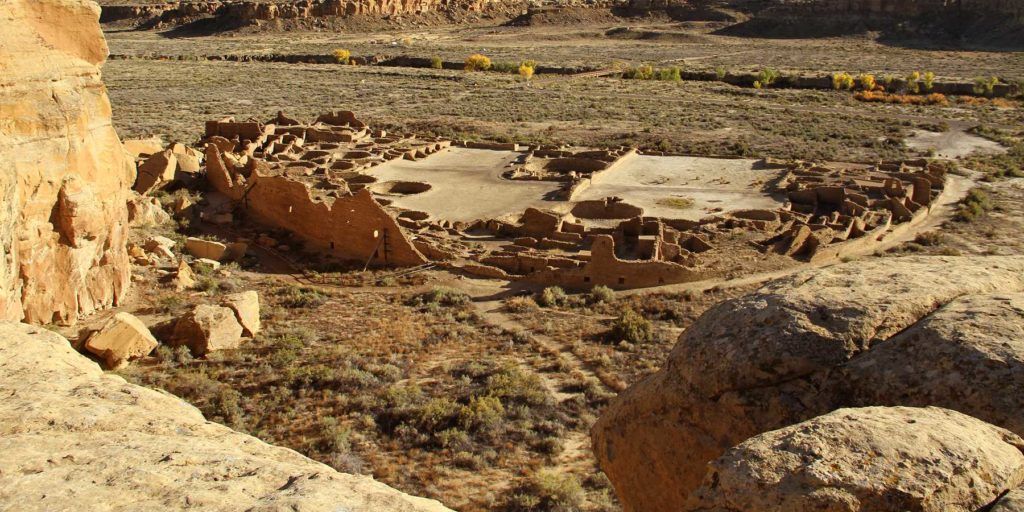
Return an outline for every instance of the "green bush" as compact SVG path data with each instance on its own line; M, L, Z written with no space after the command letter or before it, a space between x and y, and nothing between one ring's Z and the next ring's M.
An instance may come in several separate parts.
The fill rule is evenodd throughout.
M973 89L975 94L987 97L991 97L994 93L995 86L999 83L999 79L994 76L990 77L979 77L975 79Z
M609 336L615 341L623 341L634 344L639 344L653 341L654 337L653 325L645 318L632 309L625 309L616 320L613 321L611 330Z
M770 87L781 77L781 73L779 71L772 68L765 68L760 71L758 75L757 80L763 87Z
M435 56L430 59L430 67L434 69L442 69L443 67L443 62L441 58Z
M495 62L490 68L490 70L502 73L513 74L518 73L519 65L511 62Z
M657 70L655 74L655 79L662 81L681 81L681 70L676 67L671 67L669 68L662 68Z
M935 74L929 70L922 75L923 88L924 92L929 93L932 91L934 84Z
M717 80L721 81L725 81L724 80L727 75L727 70L723 67L720 66L715 68L715 72Z

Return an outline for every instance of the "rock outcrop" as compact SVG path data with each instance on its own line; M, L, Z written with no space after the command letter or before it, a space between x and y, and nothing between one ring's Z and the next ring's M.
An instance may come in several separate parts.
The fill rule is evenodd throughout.
M449 510L435 501L411 497L366 477L341 473L287 449L271 446L257 439L205 420L196 408L171 395L129 384L116 375L104 374L97 365L75 352L64 338L49 331L23 324L0 323L0 442L0 503L17 504L20 511L67 510L175 510L189 508L200 510L272 510L438 512Z
M1023 435L1024 414L1019 397L1004 390L1020 381L1024 366L1024 313L1020 306L1024 289L1024 257L932 257L877 259L806 271L770 284L755 293L716 305L685 331L662 370L622 393L593 427L595 454L629 511L677 511L701 482L707 463L747 438L850 406L885 405L941 406L971 415Z
M872 407L859 409L844 409L785 428L761 434L733 448L710 464L708 474L687 510L732 512L893 511L922 512L979 511L1024 481L1024 441L1015 434L966 415L941 408Z
M0 179L0 319L27 321L33 323L72 323L79 316L119 302L130 285L130 265L125 247L128 191L134 180L134 169L111 124L111 107L98 70L108 53L98 25L99 9L93 2L84 0L10 0L0 3L0 158L4 168Z

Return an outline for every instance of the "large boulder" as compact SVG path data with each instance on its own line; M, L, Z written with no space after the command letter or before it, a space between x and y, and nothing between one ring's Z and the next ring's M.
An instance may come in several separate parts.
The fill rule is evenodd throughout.
M133 189L140 194L145 195L174 180L177 167L177 158L171 150L166 150L146 157L144 161L138 165L137 179L134 184Z
M989 505L1006 492L1024 482L1024 440L1010 432L961 413L940 408L872 407L856 409L843 409L792 426L758 435L731 449L711 464L702 486L697 491L686 510L732 512L815 512L819 511L906 512L974 512Z
M1013 405L1019 398L1000 396L1000 378L1019 379L1024 353L1020 314L1006 314L1015 306L997 306L998 294L1014 294L1024 290L1024 257L917 257L868 260L801 272L770 284L752 294L716 305L685 331L661 371L621 393L592 429L594 451L603 470L609 475L627 511L676 511L700 483L707 463L731 447L755 435L822 415L841 407L872 405L935 405L966 412L1023 434L1024 410ZM1006 323L986 337L973 335L984 321L999 316ZM955 324L974 314L978 328ZM914 332L929 333L921 338L912 338ZM969 306L976 309L969 312L956 309ZM938 378L930 378L943 371L951 372ZM932 362L922 355L936 354Z
M129 313L121 312L115 315L109 320L97 331L90 335L85 344L85 348L90 352L103 359L107 368L114 369L124 366L130 359L145 356L157 347L158 343L143 322Z
M258 292L254 291L248 291L231 294L224 297L222 304L232 310L243 329L243 335L250 337L255 336L261 330L260 315L260 305Z
M205 419L197 409L174 396L127 383L74 351L66 340L51 331L22 324L0 323L0 504L24 512L60 510L288 510L372 512L443 512L449 510L435 501L408 496L368 477L341 473L290 450L274 446Z
M191 255L197 258L203 258L218 261L224 258L228 248L225 244L219 242L193 237L186 238L185 248Z
M236 318L234 311L227 307L208 305L199 305L175 322L172 338L172 344L187 346L194 355L201 356L216 350L231 349L236 348L240 345L243 328Z
M10 0L0 3L0 121L0 163L0 252L6 256L0 259L0 320L25 320L32 323L72 323L80 316L118 303L129 289L131 268L126 250L128 193L135 176L134 167L111 124L111 107L98 70L108 54L98 23L99 9L91 0Z

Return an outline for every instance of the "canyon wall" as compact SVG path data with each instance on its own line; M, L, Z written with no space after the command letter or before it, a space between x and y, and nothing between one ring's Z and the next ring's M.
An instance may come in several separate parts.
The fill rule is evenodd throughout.
M181 24L203 17L214 17L225 23L243 24L261 21L286 20L303 20L324 17L342 17L358 15L375 15L380 16L405 15L432 12L454 13L463 12L478 12L493 4L501 4L500 0L252 0L227 1L211 0L192 0L140 5L115 1L104 3L102 19L103 23L130 20L139 23L158 24Z
M99 8L89 0L8 0L0 3L0 148L0 199L0 245L3 255L0 264L0 319L22 320L33 323L72 323L78 316L119 302L130 285L130 267L125 247L127 232L127 199L135 171L111 124L111 107L98 70L108 52L98 24Z

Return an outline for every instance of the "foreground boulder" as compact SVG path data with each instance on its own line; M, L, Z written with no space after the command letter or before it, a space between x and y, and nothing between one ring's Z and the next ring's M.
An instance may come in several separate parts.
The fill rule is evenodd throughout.
M129 288L131 267L126 250L127 226L127 198L136 173L111 124L111 107L98 70L108 54L98 23L99 7L87 0L8 0L0 3L0 121L0 163L0 247L6 256L0 259L0 320L25 320L32 323L73 323L78 316L119 303Z
M272 446L257 439L205 420L198 410L172 395L129 384L116 375L104 374L98 366L73 350L65 339L52 332L22 324L0 323L0 445L0 503L15 504L18 511L80 510L290 510L372 512L439 512L449 510L434 501L409 496L367 477L345 474L286 449Z
M893 511L922 512L977 511L1024 482L1024 441L1015 434L966 415L940 408L873 407L841 410L747 440L711 463L702 487L696 493L688 510L732 512Z
M234 311L227 307L207 305L199 305L175 323L171 344L188 346L193 355L202 356L212 351L237 348L240 344L243 328L236 318Z
M1018 398L1002 391L1021 378L1024 361L1024 339L1019 335L1024 320L1014 306L1024 288L1024 257L918 257L869 260L802 272L772 283L752 294L716 305L686 330L661 370L622 393L595 424L592 434L595 452L601 467L608 475L628 511L677 511L701 482L707 463L747 438L850 406L883 405L940 406L973 415L1020 434L1024 415ZM986 321L996 326L981 336Z
M145 356L157 347L158 343L143 322L129 313L119 312L100 329L92 334L85 343L85 348L90 352L103 359L107 368L114 369L124 366L130 359Z

